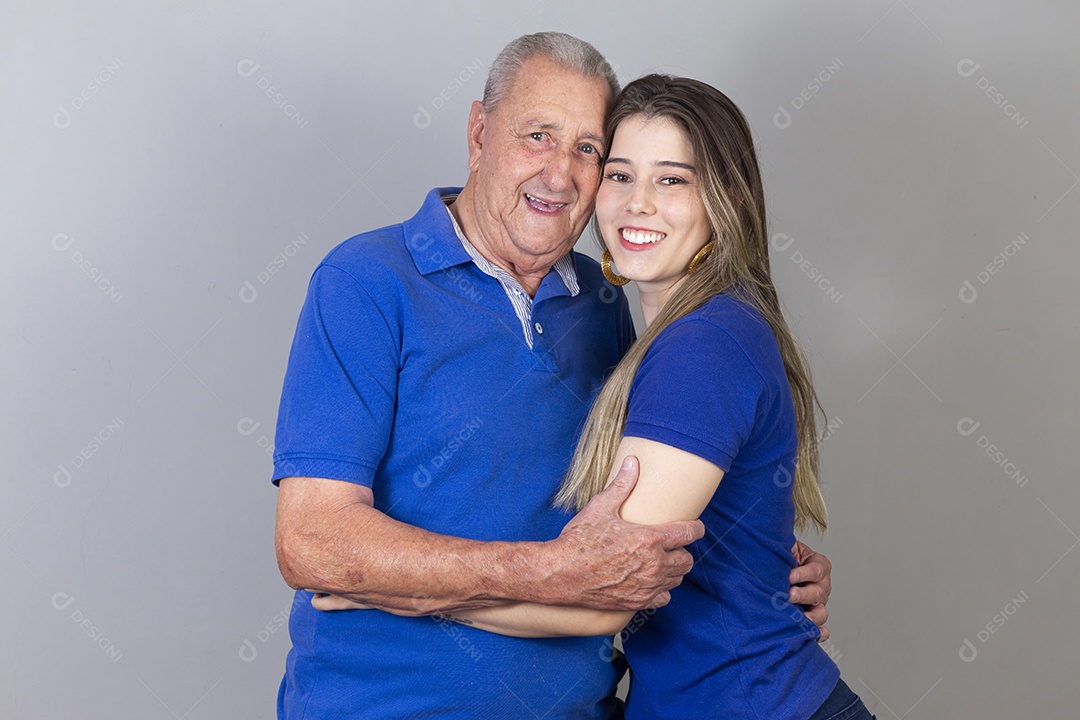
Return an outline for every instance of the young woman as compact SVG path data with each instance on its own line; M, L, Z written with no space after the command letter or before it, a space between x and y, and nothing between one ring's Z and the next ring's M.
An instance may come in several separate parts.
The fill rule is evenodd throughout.
M620 630L632 677L626 718L722 717L726 719L857 720L872 716L841 679L837 667L817 644L820 631L787 601L795 528L826 528L825 506L816 480L815 396L806 359L783 317L770 274L764 195L750 130L741 112L721 91L694 80L650 74L628 85L617 97L608 123L608 154L596 203L596 224L604 243L603 270L611 283L637 282L647 328L604 385L593 406L557 503L579 509L606 485L628 456L640 460L640 479L620 511L623 519L648 524L701 517L706 537L690 547L696 563L665 607L637 614L518 604L455 613L455 619L492 632L527 637L617 634ZM342 608L326 597L323 609Z

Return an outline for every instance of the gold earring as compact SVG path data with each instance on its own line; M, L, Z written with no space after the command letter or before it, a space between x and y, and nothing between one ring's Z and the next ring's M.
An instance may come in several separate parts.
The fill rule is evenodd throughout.
M602 255L601 262L601 268L604 276L612 285L619 286L625 286L629 281L629 279L618 275L611 269L612 256L609 250L605 249Z
M713 247L715 241L710 241L698 251L691 261L691 262L687 271L687 275L693 275L699 264L706 257Z

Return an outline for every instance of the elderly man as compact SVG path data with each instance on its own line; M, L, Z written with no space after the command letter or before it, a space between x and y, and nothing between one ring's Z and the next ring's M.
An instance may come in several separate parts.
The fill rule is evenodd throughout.
M473 103L468 126L470 175L463 189L435 189L410 221L350 238L327 255L313 275L292 348L278 419L274 479L279 485L277 552L282 575L298 592L289 626L293 645L279 696L280 718L520 717L593 718L610 716L617 675L608 638L519 639L486 633L449 622L445 612L517 601L611 609L641 609L664 604L693 561L683 547L703 535L698 521L650 527L622 522L617 511L637 476L632 464L576 518L552 507L552 496L566 470L590 398L634 338L626 298L604 281L596 263L571 251L590 216L600 176L605 111L618 86L610 66L591 45L559 33L542 33L512 41L492 66L482 102ZM793 601L817 606L811 618L823 624L829 561L817 555L792 581L821 581L793 590ZM311 608L311 588L383 610L323 612Z

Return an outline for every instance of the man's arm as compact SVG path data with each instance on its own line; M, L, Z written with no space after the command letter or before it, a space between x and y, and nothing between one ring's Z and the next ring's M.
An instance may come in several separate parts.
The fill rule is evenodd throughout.
M515 602L578 606L602 610L633 610L666 604L670 599L669 591L692 566L692 558L682 547L704 536L704 527L698 520L646 527L619 519L618 509L636 479L636 464L626 464L609 487L570 522L559 537L549 542L482 542L440 535L396 521L374 508L372 490L360 484L316 478L292 477L280 481L275 540L280 571L290 587L312 589L404 615L428 615Z
M624 437L620 444L617 459L640 457L645 476L636 482L621 482L616 493L607 496L608 509L631 521L651 525L697 517L708 503L724 475L723 471L708 461L673 447L642 438ZM551 606L525 602L440 613L452 620L490 632L518 637L599 636L617 634L633 616L633 611ZM823 605L828 596L831 562L798 542L792 553L801 565L792 571L792 582L806 582L811 584L791 589L792 602L812 604L807 616L821 627L822 641L828 637L828 630L823 626L828 614ZM312 599L313 606L321 610L343 610L357 607L339 597L327 596Z
M635 614L631 611L601 610L571 607L555 607L530 603L514 603L447 614L451 620L498 634L529 638L548 637L614 635L620 632ZM805 585L793 586L789 592L794 599L799 591L807 598L820 598L819 602L807 604L804 614L820 628L820 642L827 640L830 633L825 624L829 616L825 607L830 589L831 562L825 557L799 542L794 553L801 564L792 571L792 575L798 577L815 577L819 580L805 580ZM347 603L330 596L311 600L314 607L327 610L352 609ZM797 604L805 604L801 601L792 600Z
M640 461L642 476L630 489L621 483L617 493L626 499L610 509L628 521L648 526L658 526L662 523L696 520L714 494L724 474L720 468L710 462L683 450L654 441L635 437L622 437L615 461L635 465ZM520 637L584 636L612 635L619 632L633 616L633 610L571 607L553 607L531 603L507 605L454 612L450 618L492 632Z

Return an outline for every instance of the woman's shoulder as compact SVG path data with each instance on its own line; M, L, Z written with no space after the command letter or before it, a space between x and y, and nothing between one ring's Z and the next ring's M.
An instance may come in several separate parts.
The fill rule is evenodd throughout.
M704 305L673 322L661 332L656 341L663 345L691 343L695 344L727 340L733 341L753 360L777 347L775 337L767 322L755 307L725 291L710 298Z
M767 351L767 342L775 343L767 324L751 307L731 297L714 297L696 310L674 321L660 332L643 359L630 391L626 426L628 434L646 437L686 450L728 469L741 448L752 438L763 412L771 412L784 378L782 362ZM663 428L655 431L646 431L645 426Z
M700 320L720 328L738 332L771 332L767 322L757 308L730 292L723 292L715 295L703 305L680 320Z

